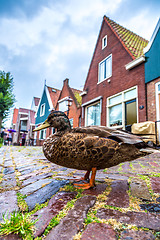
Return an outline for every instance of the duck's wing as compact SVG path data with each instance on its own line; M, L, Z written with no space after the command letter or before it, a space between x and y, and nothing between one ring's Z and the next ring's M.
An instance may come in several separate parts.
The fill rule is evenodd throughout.
M89 134L105 138L108 138L114 140L118 142L121 142L129 144L137 145L141 144L141 145L145 144L142 139L142 138L138 136L131 133L129 133L123 130L118 130L111 128L110 128L103 126L89 126L85 127L79 127L72 129L72 132L83 133Z

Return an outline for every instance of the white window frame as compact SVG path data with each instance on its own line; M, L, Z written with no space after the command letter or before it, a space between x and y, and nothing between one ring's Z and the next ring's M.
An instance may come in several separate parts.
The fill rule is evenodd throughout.
M45 112L45 103L41 105L40 110L40 116L44 116Z
M102 40L102 48L103 50L106 46L107 47L107 35L103 37ZM104 44L105 42L106 40L106 44Z
M131 88L130 88L118 93L107 98L107 106L106 104L107 110L107 127L114 128L121 128L125 130L125 102L135 99L136 99L137 107L137 124L138 122L138 118L139 120L138 113L138 88L139 87L135 86ZM122 102L122 125L114 126L110 126L109 121L109 110L110 108L119 104L121 104ZM125 93L129 91L133 90L136 89L136 97L132 97L127 99L124 98ZM122 100L118 102L117 102L114 104L109 104L109 100L113 98L114 97L119 96L117 95L122 95Z
M100 126L101 124L101 110L102 106L101 108L102 104L102 99L100 99L100 100L91 104L86 106L85 111L85 126L89 126L87 123L88 119L87 118L87 112L88 108L97 104L100 103Z
M112 54L109 55L98 64L98 83L96 84L99 84L104 81L110 78L111 76L112 78ZM109 75L105 77L105 78L101 80L100 78L101 70L100 72L100 67L103 62L105 63L108 59L111 59L110 62L111 60L110 71Z
M40 130L39 136L39 140L44 140L46 137L46 129L42 129L42 130ZM43 138L41 138L41 132L43 131Z

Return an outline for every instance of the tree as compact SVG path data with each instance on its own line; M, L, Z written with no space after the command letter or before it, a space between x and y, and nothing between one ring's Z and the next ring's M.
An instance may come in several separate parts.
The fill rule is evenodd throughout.
M15 97L13 93L13 78L10 72L6 73L4 71L0 71L0 132L1 130L2 124L3 122L7 117L9 113L9 111L13 106L15 101Z

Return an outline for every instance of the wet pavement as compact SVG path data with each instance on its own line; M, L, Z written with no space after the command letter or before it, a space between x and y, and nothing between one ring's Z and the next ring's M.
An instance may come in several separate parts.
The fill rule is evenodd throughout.
M81 239L85 240L122 239L126 240L130 239L145 240L160 239L160 151L156 151L150 154L130 162L123 163L108 169L98 171L96 175L96 186L92 189L81 192L72 187L71 183L73 179L81 178L85 173L85 171L80 171L59 166L49 162L43 155L41 147L27 147L5 146L0 149L0 221L3 222L2 214L9 215L14 211L29 212L32 220L37 220L34 227L33 237L29 239L64 240L72 239L76 240ZM13 234L6 236L0 236L0 240L22 239L19 235ZM19 197L24 200L19 200Z

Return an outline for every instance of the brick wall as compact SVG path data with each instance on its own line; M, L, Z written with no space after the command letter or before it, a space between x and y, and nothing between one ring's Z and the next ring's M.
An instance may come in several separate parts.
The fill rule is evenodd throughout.
M99 96L103 96L102 105L101 125L106 125L106 101L107 97L111 96L119 92L123 91L136 85L138 86L138 106L144 105L144 108L138 112L139 121L141 122L146 120L146 113L145 90L144 67L144 63L130 70L125 70L125 65L132 61L132 58L112 31L107 24L103 22L95 50L88 73L84 88L84 90L88 91L87 95L83 96L82 100L82 104L91 100ZM112 53L112 77L110 77L110 83L106 80L98 84L97 85L98 79L98 64ZM102 38L107 34L108 43L106 48L102 50ZM84 126L84 118L82 123Z

